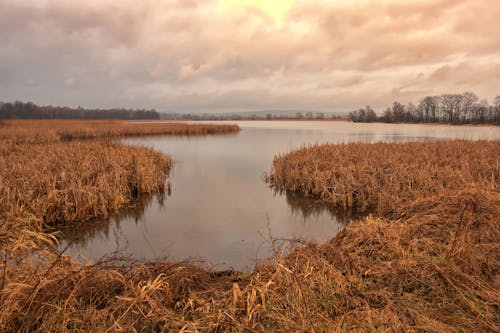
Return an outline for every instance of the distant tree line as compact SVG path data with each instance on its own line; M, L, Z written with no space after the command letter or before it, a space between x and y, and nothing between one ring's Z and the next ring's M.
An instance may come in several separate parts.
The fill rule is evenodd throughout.
M439 122L455 124L478 124L483 123L500 124L500 96L496 97L493 104L489 104L485 99L480 100L477 95L471 92L465 92L461 94L445 94L438 96L426 96L416 105L411 102L405 105L397 101L393 102L392 106L387 108L381 116L378 116L373 109L369 106L349 113L349 118L355 122L385 122L389 123L410 122L418 123L423 122Z
M40 106L30 102L23 102L17 101L13 103L0 103L0 119L82 119L95 120L118 119L140 120L149 119L160 119L159 113L155 110L138 109L134 110L130 109L85 109L80 107L76 108L47 106Z
M168 120L221 120L287 120L291 119L312 120L335 119L342 119L346 116L321 112L297 112L294 114L282 114L269 112L269 113L258 112L254 113L241 114L235 113L215 114L205 113L163 113L160 115L161 119Z

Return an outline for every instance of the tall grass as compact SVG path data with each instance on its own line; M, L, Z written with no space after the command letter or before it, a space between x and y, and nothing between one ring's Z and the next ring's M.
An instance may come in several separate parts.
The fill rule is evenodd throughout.
M119 144L87 141L83 142L57 143L35 145L0 142L0 256L4 261L4 270L8 261L18 269L28 272L39 258L39 266L55 257L55 237L46 233L47 225L64 224L85 220L99 216L106 216L131 203L138 194L162 191L165 185L165 178L170 170L171 162L169 157L144 147L133 147ZM0 283L5 286L9 275L16 280L20 273L1 274Z
M101 215L106 215L117 210L138 194L155 192L163 189L165 185L165 178L171 166L170 158L148 148L101 142L79 142L32 145L25 144L19 145L0 142L0 195L4 200L0 201L0 210L4 212L15 209L42 218L45 223L65 223L84 220Z
M0 328L6 331L159 331L210 332L273 331L283 332L418 331L441 332L468 331L497 332L499 327L498 314L499 305L498 282L500 222L498 221L500 194L492 191L464 190L418 200L399 208L391 220L370 217L349 226L329 242L322 245L310 244L296 249L290 255L262 265L251 275L221 274L204 270L190 264L161 261L146 264L127 261L107 261L81 266L64 257L49 253L43 257L47 262L42 265L37 257L8 266L9 276L15 277L0 294L0 303L4 305L0 318Z
M68 223L85 220L100 216L106 216L131 202L139 194L163 191L166 177L171 167L171 162L169 157L144 147L133 147L114 142L108 139L132 135L196 135L234 132L239 130L238 126L226 125L194 125L183 123L136 123L121 121L37 120L12 120L0 122L0 244L4 248L9 244L22 244L18 239L37 239L35 232L42 232L47 224ZM29 241L30 247L36 247L36 242Z
M143 190L150 191L158 188L169 161L151 151L117 145L88 142L57 143L33 146L2 144L1 185L0 237L2 260L0 264L0 332L79 332L84 331L171 332L322 332L379 331L390 332L413 331L446 332L465 331L496 332L500 330L500 297L498 292L500 264L500 195L498 185L498 142L463 142L386 145L358 145L314 147L278 157L270 180L282 189L301 191L332 204L333 198L352 195L352 199L335 200L337 206L353 207L381 214L377 217L370 216L349 226L325 245L309 244L295 249L289 256L276 258L260 266L251 274L209 271L190 263L173 263L163 260L147 263L135 262L121 258L111 258L83 266L55 250L56 240L38 227L44 223L80 219L97 211L80 206L81 200L90 201L102 192L92 187L105 188L103 202L113 207L114 199ZM96 164L103 176L90 174ZM441 173L431 172L431 166L440 166ZM67 163L51 165L59 157ZM106 188L111 183L124 191ZM68 170L62 165L72 165L77 171ZM147 169L158 165L163 166L152 172ZM34 155L30 149L41 150Z
M7 140L17 143L45 143L86 139L107 138L113 138L127 136L154 135L183 135L187 136L194 135L220 134L235 133L239 131L239 127L234 125L192 124L176 122L134 122L117 120L113 121L57 120L6 120L0 122L0 140Z
M402 204L407 204L417 199L468 188L474 186L497 191L500 187L500 141L444 141L440 142L410 143L383 143L369 144L357 143L334 145L317 145L300 149L283 155L277 155L273 162L273 169L267 178L278 191L289 191L300 192L344 209L352 209L363 212L377 212L379 216L393 211Z

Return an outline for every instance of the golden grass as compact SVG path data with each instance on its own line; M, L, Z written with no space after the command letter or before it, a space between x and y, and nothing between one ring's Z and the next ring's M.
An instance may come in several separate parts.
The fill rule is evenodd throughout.
M273 170L267 178L277 190L283 190L300 192L338 207L360 211L375 211L380 215L393 211L397 208L414 200L440 194L444 191L454 191L476 186L497 191L500 186L500 141L443 141L420 143L383 143L369 144L357 143L334 145L319 145L303 148L285 155L277 155L273 162Z
M234 125L192 124L176 122L134 122L117 120L111 121L59 120L6 120L0 122L0 140L7 140L17 143L44 143L85 139L110 138L129 136L154 135L180 135L184 136L235 133L239 131L239 127Z
M16 209L43 219L45 223L65 223L83 220L113 212L128 202L139 193L149 193L163 190L171 162L169 157L145 147L135 147L111 143L87 141L85 142L57 143L39 145L0 143L0 179L2 179L0 208L2 212L10 211L14 204Z
M182 123L131 123L123 121L31 120L0 121L0 245L6 249L8 244L17 244L22 248L21 244L31 244L28 248L36 247L36 233L43 231L47 224L68 223L90 219L99 216L107 216L128 204L141 193L155 193L164 190L166 177L170 169L171 162L169 157L144 147L134 147L116 143L109 139L131 135L198 135L234 132L239 130L238 126L224 125L193 125ZM17 242L18 238L28 240Z
M7 331L169 331L202 332L278 331L282 332L419 331L442 332L467 331L497 332L500 326L499 319L498 269L500 261L498 210L499 193L467 190L448 195L419 200L398 210L395 221L371 217L348 227L328 243L321 245L310 244L295 250L289 256L261 266L250 276L217 274L183 263L177 264L160 261L147 264L128 262L103 262L81 267L65 257L48 254L43 257L47 262L31 258L29 264L19 261L8 267L9 276L17 277L15 282L10 282L0 294L0 303L4 305L0 318L0 329Z
M393 156L403 156L407 150L418 157L408 163L386 154L393 164L382 163L378 154L358 154L369 150L386 151L375 145L350 145L339 147L345 158L366 168L347 167L332 184L352 184L347 193L372 180L372 190L393 189L387 197L398 201L394 206L367 192L364 197L365 205L354 199L351 206L381 213L378 217L370 216L349 226L324 245L307 244L294 250L289 256L276 258L260 266L251 274L208 271L189 263L172 263L165 261L141 263L114 258L82 266L54 250L55 239L36 228L39 217L30 210L37 205L12 204L11 215L2 217L1 235L9 237L7 242L2 238L0 273L0 332L79 332L84 331L173 332L282 332L419 331L442 332L469 331L496 332L500 331L500 243L500 194L498 190L498 156L489 154L498 151L498 142L453 142L388 145ZM322 159L302 159L298 153L280 157L288 160L294 167L282 164L280 170L302 170L302 183L317 184L326 175L336 175L328 154L323 155L324 170L313 172ZM411 186L398 173L410 176L409 170L425 172L425 167L439 163L432 153L437 146L444 149L439 158L442 173L415 177ZM332 196L304 190L310 187L294 187L331 203ZM17 185L12 179L9 186L15 194ZM271 181L278 179L276 163ZM299 151L308 154L321 146ZM72 149L79 148L82 143L71 143ZM142 178L143 168L138 168L137 177ZM120 150L122 158L131 152ZM293 185L297 178L286 178ZM452 153L453 147L461 153Z
M78 222L99 216L106 216L129 204L140 193L155 193L164 189L166 177L170 169L171 162L169 157L144 147L134 147L102 142L84 141L86 142L56 143L36 145L0 142L0 254L5 258L25 258L29 262L20 267L28 268L34 254L47 242L51 243L55 237L43 233L49 224ZM44 252L39 255L47 261L50 255ZM5 278L0 282L5 284Z
M257 299L254 313L249 324L258 331L273 328L280 331L314 331L318 332L369 331L420 331L443 332L463 331L497 332L500 327L499 315L498 270L500 263L500 224L498 220L500 195L489 191L464 190L455 193L421 199L398 209L392 220L369 217L348 227L325 245L311 245L298 249L277 265L261 268L239 298L242 314L249 316L249 308L244 306L244 300L250 298L253 291Z

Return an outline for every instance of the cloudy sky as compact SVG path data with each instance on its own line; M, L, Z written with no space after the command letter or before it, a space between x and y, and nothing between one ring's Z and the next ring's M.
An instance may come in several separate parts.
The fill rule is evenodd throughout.
M379 110L397 99L403 102L416 101L423 95L470 90L491 101L500 91L500 0L401 0L379 1L317 0L115 0L0 0L0 101L27 100L40 104L98 107L156 108L161 111L196 112L212 112L275 109L301 109L343 112L369 104Z

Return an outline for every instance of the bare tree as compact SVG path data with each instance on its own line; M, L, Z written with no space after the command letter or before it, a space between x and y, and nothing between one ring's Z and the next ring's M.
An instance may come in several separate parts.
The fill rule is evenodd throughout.
M463 120L465 122L469 121L467 114L472 110L474 106L478 101L479 99L477 95L471 92L464 92L462 95L462 111L464 115Z
M488 111L488 102L486 99L482 99L480 102L474 105L472 111L473 109L472 119L473 121L481 123L485 122L487 113Z
M393 120L395 122L400 122L404 120L405 106L399 102L397 101L396 100L393 104L392 108Z
M495 111L494 116L492 120L493 121L497 123L497 124L500 123L500 95L497 95L495 98L495 108L494 106Z
M442 110L445 114L447 116L447 120L451 123L453 123L460 119L461 107L463 96L460 94L443 94L441 97Z
M419 122L423 121L423 118L421 110L415 106L416 105L411 102L410 101L407 105L406 110L406 121Z
M412 122L424 122L428 121L437 122L462 123L468 122L479 123L500 123L500 95L496 97L493 105L488 104L488 101L484 99L480 101L477 95L472 92L465 92L461 94L444 94L440 96L425 96L416 107L411 101L406 106L397 101L393 102L392 107L387 108L381 117L377 117L375 111L372 110L370 106L351 112L350 117L353 121L360 122L382 121L391 123L407 121Z
M375 122L377 119L377 115L373 109L372 109L370 105L367 105L365 109L365 113L366 121L369 122Z
M419 108L423 113L423 120L426 121L434 121L438 120L436 118L439 106L439 97L437 96L426 96L421 100L419 104Z
M382 118L384 122L389 122L387 123L393 122L393 116L392 109L387 107Z

